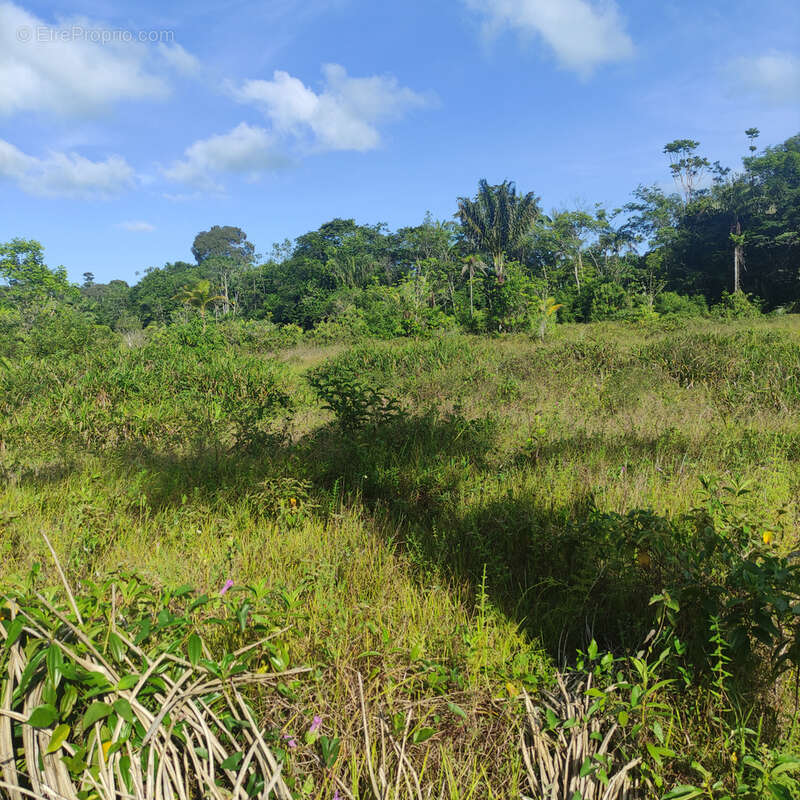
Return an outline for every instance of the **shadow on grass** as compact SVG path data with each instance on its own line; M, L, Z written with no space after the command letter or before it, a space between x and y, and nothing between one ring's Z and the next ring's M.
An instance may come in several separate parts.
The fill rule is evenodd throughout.
M190 453L163 452L141 445L129 445L110 454L111 467L144 497L151 512L181 506L187 496L220 508L251 495L264 484L280 486L282 481L304 481L315 504L322 509L360 501L390 520L395 541L421 570L435 569L448 578L469 583L475 590L484 581L491 602L533 636L558 660L569 659L577 647L584 648L592 637L608 649L632 649L640 643L654 619L647 600L658 588L658 575L636 563L637 547L650 530L668 523L644 511L622 516L599 513L587 491L570 505L555 505L549 497L534 495L518 481L519 470L504 471L494 463L497 428L492 418L474 420L434 413L400 416L349 434L331 424L293 444L275 437L245 451L232 452L212 439ZM573 458L574 446L567 440L562 449L552 446L538 454L537 463Z

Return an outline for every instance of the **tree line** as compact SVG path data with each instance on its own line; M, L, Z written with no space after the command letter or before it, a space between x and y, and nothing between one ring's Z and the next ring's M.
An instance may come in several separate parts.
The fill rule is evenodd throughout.
M70 283L63 268L48 269L39 242L17 239L0 246L0 332L31 325L46 304L62 304L95 323L123 332L188 317L257 319L305 330L327 326L345 332L383 337L413 335L437 328L458 327L477 332L539 329L552 317L565 321L644 318L660 314L704 314L713 305L732 314L800 310L800 134L758 152L758 129L745 131L748 151L735 171L702 155L698 141L678 138L662 149L677 190L669 193L657 185L638 186L624 207L544 210L534 192L519 192L512 180L493 185L482 179L474 196L458 197L452 220L437 220L427 213L421 224L392 231L384 224L358 224L352 219L336 218L290 241L275 245L268 257L259 256L243 229L219 225L197 234L192 245L193 262L175 262L147 269L133 287L120 279L98 284L88 272L81 287Z

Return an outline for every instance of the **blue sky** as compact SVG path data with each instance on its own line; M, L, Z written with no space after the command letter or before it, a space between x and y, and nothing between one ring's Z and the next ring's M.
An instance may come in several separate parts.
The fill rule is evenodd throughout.
M662 145L678 136L701 140L703 154L735 167L746 150L745 127L758 126L762 145L775 144L800 131L800 6L793 0L723 1L577 0L301 0L175 3L86 1L9 3L0 1L0 242L18 235L43 242L50 265L64 264L75 281L87 270L103 281L118 277L135 283L137 270L188 259L194 234L215 224L241 226L261 253L338 215L397 227L419 223L427 209L440 218L451 218L459 195L473 195L480 177L496 183L508 177L541 197L543 209L625 203L637 183L671 184Z

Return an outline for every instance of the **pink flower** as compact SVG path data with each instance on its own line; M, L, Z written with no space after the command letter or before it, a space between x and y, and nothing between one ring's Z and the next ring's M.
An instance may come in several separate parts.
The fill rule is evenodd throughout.
M320 727L322 722L322 718L318 715L314 715L311 725L309 729L309 733L315 733Z
M284 734L282 738L287 741L287 746L291 749L295 749L297 746L297 742L295 738L288 734Z
M339 791L340 790L336 789L333 798L333 800L340 800L340 796Z
M220 596L224 595L229 589L233 587L233 582L231 579L227 579L220 592Z

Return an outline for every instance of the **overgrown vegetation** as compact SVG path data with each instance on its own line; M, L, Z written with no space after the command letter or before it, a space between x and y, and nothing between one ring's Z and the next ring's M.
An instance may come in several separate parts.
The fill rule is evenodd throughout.
M179 678L203 640L203 670L265 635L273 637L248 652L249 671L307 669L243 695L291 793L299 797L380 797L382 779L390 796L428 796L519 797L532 791L546 761L531 760L536 746L557 748L583 731L610 736L606 751L582 749L583 796L601 796L614 772L631 763L630 781L612 784L636 796L791 797L797 790L796 676L800 650L800 564L797 557L798 435L800 331L793 316L771 320L704 322L557 326L543 341L537 334L490 339L463 335L341 346L277 343L253 324L192 320L128 340L95 327L76 345L42 356L20 338L0 370L2 474L0 557L5 565L4 639L16 639L42 693L29 701L15 683L12 739L39 705L58 710L41 730L49 737L68 724L64 764L91 770L104 744L139 747L135 725L99 719L99 730L81 723L94 701L114 709L118 696L80 671L58 681L47 661L59 612L77 626L40 531L51 536L98 654L111 665L135 652L114 644L123 634L150 659L171 652ZM261 785L255 764L241 778L256 797ZM546 699L561 675L572 700ZM61 697L71 684L79 692L65 712ZM20 635L19 613L35 620ZM3 647L3 675L13 650Z

